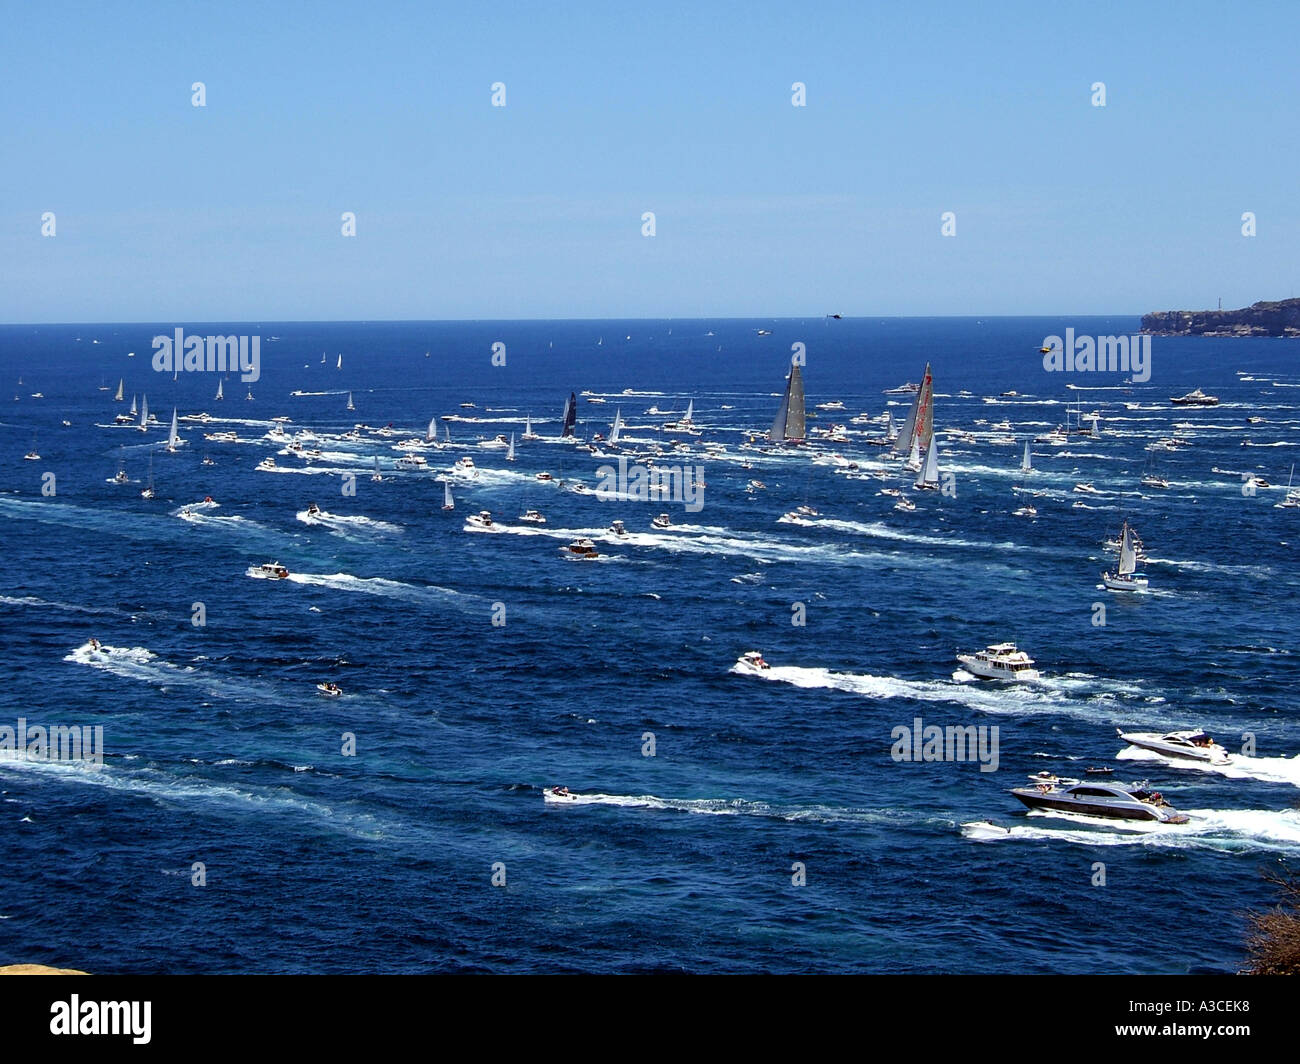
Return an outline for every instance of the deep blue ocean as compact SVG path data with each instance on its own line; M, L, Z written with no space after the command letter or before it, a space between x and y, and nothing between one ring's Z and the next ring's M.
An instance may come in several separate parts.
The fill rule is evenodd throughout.
M0 723L103 726L104 765L0 760L0 963L35 962L102 972L1233 972L1243 961L1244 912L1273 900L1259 870L1300 854L1300 745L1294 689L1300 509L1279 508L1300 440L1300 348L1293 340L1154 338L1151 381L1124 385L1122 373L1045 373L1039 349L1047 335L1136 333L1136 318L72 325L0 327ZM1039 770L1074 776L1097 764L1152 783L1192 822L1145 828L1030 814L1008 792ZM679 440L685 447L658 460L704 467L703 509L583 495L606 460L556 439L569 392L578 392L578 437L606 434L620 411L625 453ZM905 417L911 397L883 391L919 378L932 363L940 470L954 474L955 494L918 493L855 415ZM189 332L261 335L261 379L250 386L209 373L155 373L149 338L181 325ZM1251 732L1257 755L1218 771L1125 754L1114 730L1202 727L1236 753ZM925 724L998 727L1000 763L894 761L893 728ZM795 342L804 344L809 429L847 425L847 441L742 450L745 434L770 428ZM1005 638L1032 654L1045 679L1013 689L969 679L954 658ZM1107 595L1098 578L1123 519L1145 542L1148 595ZM1068 411L1100 414L1100 438L1033 446L1034 473L1018 473L1023 441L1065 423ZM425 470L394 468L433 417L453 442L419 449ZM144 394L159 423L142 433L113 419ZM1217 408L1174 408L1167 400L1199 387L1223 399ZM593 538L602 558L574 563L559 549L579 535ZM762 677L732 671L744 651L759 649L774 668ZM541 789L560 783L588 797L578 804L546 804ZM181 449L164 450L172 410L213 420L180 422ZM692 401L699 437L662 429ZM248 569L276 560L290 580L251 579ZM1011 834L980 839L962 825L988 819ZM1138 485L1148 466L1170 480L1167 490ZM507 463L495 437L515 433L517 462ZM494 513L490 532L466 526L478 510ZM898 512L890 486L915 499L915 512ZM527 507L545 514L545 527L519 524ZM1243 493L1243 472L1272 484ZM151 464L158 497L141 498ZM527 416L542 440L520 441ZM1147 452L1171 435L1187 445ZM781 521L801 504L818 515ZM448 477L457 508L441 509ZM1032 498L1037 518L1011 515Z

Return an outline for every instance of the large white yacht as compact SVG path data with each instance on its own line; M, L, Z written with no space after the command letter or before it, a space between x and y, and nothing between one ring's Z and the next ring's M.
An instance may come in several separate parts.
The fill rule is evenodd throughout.
M1016 644L1008 642L992 645L974 654L958 654L957 658L971 673L979 678L1014 681L1032 681L1040 679L1040 674L1034 667L1035 662L1024 651L1018 650Z
M1126 733L1117 728L1118 737L1134 746L1171 757L1199 761L1220 766L1229 763L1230 756L1225 748L1216 743L1205 731L1200 729L1165 733L1144 733L1138 732Z

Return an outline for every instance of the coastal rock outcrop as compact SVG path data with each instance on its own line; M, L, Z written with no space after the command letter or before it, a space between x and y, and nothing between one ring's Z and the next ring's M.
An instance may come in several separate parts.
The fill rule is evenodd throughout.
M1154 312L1143 315L1141 322L1141 332L1155 335L1172 336L1257 336L1300 337L1300 297L1278 301L1260 301L1246 308L1231 310L1173 311Z

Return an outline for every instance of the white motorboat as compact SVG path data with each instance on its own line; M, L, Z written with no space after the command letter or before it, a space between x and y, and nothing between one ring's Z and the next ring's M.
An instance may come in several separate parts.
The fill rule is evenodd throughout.
M553 476L548 472L543 472L536 473L536 478L538 481L549 482L554 480Z
M409 453L397 459L394 464L396 468L405 470L416 471L423 470L427 465L427 460L423 457L419 455Z
M1169 401L1172 405L1185 406L1211 406L1218 405L1220 401L1218 397L1205 394L1201 389L1198 388L1180 397L1171 397Z
M1091 482L1084 482L1080 483L1076 483L1073 488L1073 492L1097 495L1102 493L1093 486Z
M628 535L623 520L612 520L609 530L611 534L622 537Z
M1202 729L1164 733L1144 733L1138 732L1126 733L1117 728L1118 737L1133 746L1152 751L1170 757L1197 761L1217 765L1227 765L1231 759L1227 750L1216 742Z
M1043 782L1032 787L1014 788L1010 792L1031 809L1045 809L1105 818L1180 824L1188 822L1188 817L1172 808L1160 793L1143 786L1131 787L1095 782L1077 783L1066 787Z
M567 787L560 786L543 788L543 801L552 804L572 804L578 802L579 796L569 791Z
M770 666L763 658L759 651L750 651L742 654L736 663L736 668L741 671L754 672L760 672L769 670Z
M316 690L326 697L336 698L341 696L344 693L337 683L329 682L316 683Z
M267 456L254 468L258 471L271 471L278 469L274 456Z
M594 543L590 538L582 537L574 540L569 544L561 549L570 560L594 560L599 557Z
M1140 484L1145 487L1154 488L1165 489L1169 488L1169 483L1167 479L1152 473L1148 473L1143 475L1140 479Z
M671 521L668 513L662 513L652 519L651 524L653 528L663 530L671 527Z
M309 504L305 514L309 517L316 517L322 515L323 512L316 503L313 502Z
M1020 517L1028 517L1032 518L1038 516L1038 511L1033 505L1025 505L1013 511L1012 515Z
M958 654L957 658L973 675L985 679L1016 681L1034 681L1040 679L1040 674L1034 667L1034 660L1026 653L1018 649L1015 643L1007 642L992 645L974 654Z
M904 512L913 512L916 508L915 504L909 499L900 497L893 507L895 511Z
M519 517L520 522L539 525L546 524L546 518L538 511L534 509L529 509L524 514Z
M489 528L493 527L491 512L485 510L475 514L469 515L466 519L467 524L477 527L484 528Z
M286 567L277 562L264 563L248 571L250 575L260 579L277 580L287 579L290 574Z

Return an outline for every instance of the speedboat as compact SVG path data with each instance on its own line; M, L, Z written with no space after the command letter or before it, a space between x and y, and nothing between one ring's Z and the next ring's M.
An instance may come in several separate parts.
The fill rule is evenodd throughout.
M671 522L668 513L662 513L652 519L651 524L654 529L667 529L671 527Z
M883 394L889 395L894 394L912 394L917 393L920 389L920 385L909 381L897 387L883 390Z
M34 449L24 455L24 459L30 461L39 461L41 456Z
M1166 733L1126 733L1117 728L1118 737L1134 746L1171 757L1198 761L1210 764L1221 765L1229 763L1230 757L1226 749L1218 744L1201 729Z
M568 545L562 549L570 560L593 560L599 557L593 541L589 538L583 537L574 540Z
M546 519L538 510L530 509L520 516L519 521L527 523L540 525L546 523Z
M1030 809L1047 809L1113 819L1149 821L1171 824L1185 824L1189 819L1172 808L1159 792L1149 789L1144 785L1129 787L1099 782L1078 783L1064 787L1043 782L1031 787L1013 788L1011 793Z
M427 464L426 459L421 456L412 454L408 454L396 460L394 464L396 468L410 470L422 470Z
M287 579L290 574L286 567L277 562L273 563L264 563L250 571L250 575L263 579L276 580Z
M759 651L750 651L741 655L735 666L742 671L757 672L769 670L770 666L763 658Z
M256 466L256 470L265 471L269 471L277 469L277 465L273 456L267 456Z
M1013 511L1012 516L1029 517L1036 517L1038 513L1037 509L1031 505L1025 505Z
M903 512L910 512L915 511L916 507L912 501L906 498L900 498L894 505L895 510Z
M555 478L548 472L540 472L536 474L536 479L539 481L551 481Z
M1008 642L992 645L974 655L960 654L956 657L972 674L980 678L1016 681L1032 681L1040 679L1040 674L1034 667L1034 660L1017 648L1015 643Z
M336 698L341 696L343 693L342 689L335 683L331 682L323 682L316 685L316 690L326 697Z
M1218 405L1220 401L1218 397L1207 395L1199 388L1179 397L1171 397L1169 401L1172 405L1185 406L1211 406Z
M481 511L477 514L470 515L466 518L467 524L482 528L488 528L493 527L492 517L490 511Z
M475 468L475 464L471 456L466 456L457 460L456 465L465 470L471 470Z
M609 532L617 536L625 536L628 534L625 528L623 520L612 520Z
M1075 483L1073 491L1077 493L1098 494L1102 493L1093 486L1091 482L1086 482L1082 483Z
M570 804L578 801L579 796L571 792L566 786L543 788L543 802L558 804Z
M310 517L319 516L322 512L320 508L313 501L307 509L306 514Z

